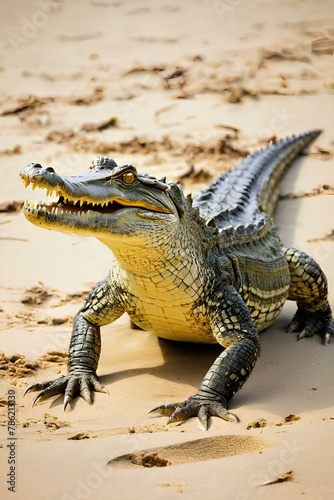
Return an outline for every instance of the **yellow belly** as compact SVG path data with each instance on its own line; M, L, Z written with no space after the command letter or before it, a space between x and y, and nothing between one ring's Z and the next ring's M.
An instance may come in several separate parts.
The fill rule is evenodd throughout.
M141 300L140 306L135 314L129 314L131 321L144 330L152 333L161 338L177 341L184 342L213 344L217 342L210 327L202 317L197 314L189 304L184 305L176 304L164 303L159 305L158 301L151 303Z

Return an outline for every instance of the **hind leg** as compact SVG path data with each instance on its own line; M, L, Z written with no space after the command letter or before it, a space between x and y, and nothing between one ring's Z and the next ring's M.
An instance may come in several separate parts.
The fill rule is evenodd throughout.
M289 266L291 281L288 299L296 301L298 309L291 322L288 327L288 332L299 331L298 339L305 337L309 337L315 334L320 334L324 345L330 343L330 338L334 333L334 322L328 300L327 280L319 265L309 256L305 253L296 249L289 247L283 247L286 259Z

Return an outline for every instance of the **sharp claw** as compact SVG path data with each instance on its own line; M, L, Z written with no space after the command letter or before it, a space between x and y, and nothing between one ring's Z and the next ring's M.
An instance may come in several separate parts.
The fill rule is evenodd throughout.
M201 407L198 413L198 419L203 430L203 431L207 431L209 427L209 416L206 411L204 407Z
M90 384L88 380L82 379L80 383L80 395L87 403L91 405L92 403L92 397L91 393Z
M287 327L286 330L287 333L293 333L295 332L300 331L301 327L300 323L296 321L291 321Z
M24 392L23 396L24 396L30 392L34 392L35 388L34 390L34 385L32 385L28 387Z
M206 431L208 430L209 426L209 420L204 420L206 421L199 420L199 426L201 430Z
M173 413L168 419L167 421L167 425L171 424L172 423L183 421L184 421L183 419L178 417L178 414L174 415Z
M146 413L147 416L151 415L156 412L156 408L154 408L150 410Z
M87 396L83 396L83 399L90 405L94 404L93 403L93 400L91 394L88 395L90 396L85 395Z
M110 396L110 394L108 390L103 386L101 386L101 388L96 387L94 386L95 393L96 392L98 392L106 394Z
M47 388L50 384L52 382L43 382L45 383L40 383L34 384L30 386L25 390L24 395L25 395L30 392L42 391Z
M297 339L297 340L301 340L301 339L306 337L308 336L306 331L304 330L298 334Z
M225 417L220 417L227 421L237 423L241 422L240 421L239 417L233 413L227 412L225 415Z
M71 402L72 398L72 397L68 395L65 395L64 400L64 412L65 412L68 405Z
M211 408L210 415L218 417L226 421L231 422L237 423L241 421L240 420L237 415L228 411L223 405L217 404L213 404Z
M110 395L108 391L100 382L95 380L91 380L91 382L96 393L97 392L104 393Z
M323 345L325 346L329 344L330 343L331 335L331 334L327 332L323 337Z
M147 413L150 414L157 413L158 415L165 416L171 416L175 411L175 406L173 405L162 405L155 407Z
M183 422L187 420L187 419L196 415L191 409L186 406L182 406L184 407L176 407L175 411L170 415L167 421L167 425L168 424L176 422Z
M32 405L32 407L34 407L42 397L43 395L43 393L41 393L37 395L34 399Z
M147 415L150 415L155 413L159 415L163 415L162 410L160 406L156 406L158 407L155 407L149 411L148 411Z

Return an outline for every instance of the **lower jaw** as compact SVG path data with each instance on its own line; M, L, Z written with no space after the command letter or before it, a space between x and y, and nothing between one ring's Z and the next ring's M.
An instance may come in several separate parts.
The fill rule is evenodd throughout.
M82 220L80 218L87 214L80 213L79 211L74 212L74 211L67 210L60 206L46 206L34 204L27 205L24 205L22 210L24 215L31 223L47 229L52 229L64 232L84 232L84 227L80 228ZM71 215L71 218L67 217Z
M82 210L75 208L70 207L60 204L53 204L47 205L35 203L28 203L26 202L23 207L23 211L26 213L30 213L38 215L44 215L48 214L57 216L62 215L70 214L74 215L79 216L83 214L93 213L93 211L87 210Z
M39 227L50 230L66 233L97 237L110 234L110 220L99 221L99 217L104 215L96 211L74 209L76 210L67 209L67 207L47 205L49 206L34 204L24 204L22 211L27 220L31 223Z

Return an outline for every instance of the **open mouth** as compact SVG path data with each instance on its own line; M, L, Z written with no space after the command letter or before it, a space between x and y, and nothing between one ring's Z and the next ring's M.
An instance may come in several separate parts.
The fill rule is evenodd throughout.
M44 188L33 183L32 187L33 191L37 187L46 190L46 196L54 196L58 197L57 201L48 202L44 201L29 203L28 200L25 201L23 209L29 212L37 212L41 214L44 212L49 214L58 216L59 215L70 214L81 215L89 212L93 212L107 214L112 214L118 210L126 208L128 206L117 201L105 201L97 202L87 201L81 198L79 199L70 198L66 195L62 194L60 190L54 190L44 186ZM31 181L22 178L22 182L25 187L28 187Z
M109 202L103 205L99 203L94 204L86 202L78 201L76 203L67 199L62 196L60 196L57 202L45 203L41 201L39 202L30 203L26 201L23 208L30 210L35 210L39 212L43 212L44 211L52 215L71 214L79 215L84 214L90 212L96 212L106 214L110 214L120 209L125 208L125 206L119 203L115 202Z

